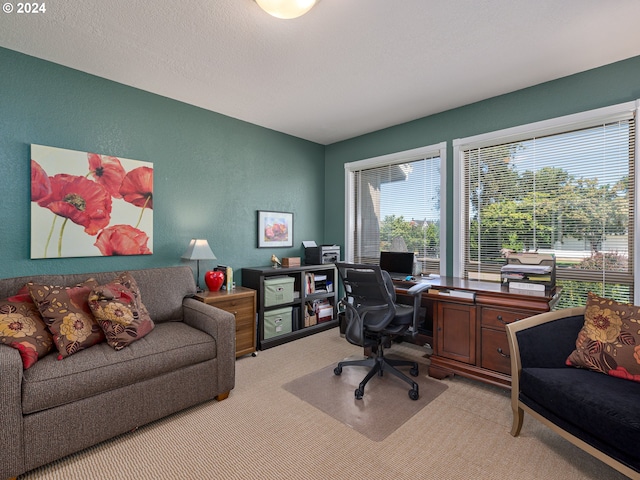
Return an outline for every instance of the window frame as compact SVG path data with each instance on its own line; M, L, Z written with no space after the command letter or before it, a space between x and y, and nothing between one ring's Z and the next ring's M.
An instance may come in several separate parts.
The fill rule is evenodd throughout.
M634 304L640 304L640 288L634 288L638 283L640 273L639 216L640 195L638 190L640 174L637 169L640 138L637 125L640 118L640 99L637 100L518 126L453 140L453 176L454 180L453 225L453 276L463 277L465 262L465 250L464 246L467 233L467 220L465 214L467 201L464 182L465 174L464 151L471 149L515 142L541 136L552 135L624 119L634 114L636 123L635 146L634 210L633 227L633 255L632 260L634 291Z
M440 161L440 262L440 270L441 274L446 271L447 248L446 217L447 208L446 195L446 163L447 145L445 141L436 144L355 161L344 164L345 174L345 230L344 234L345 256L345 262L353 262L355 249L352 232L356 229L356 221L355 212L351 210L350 206L355 204L355 195L354 182L355 172L366 169L402 164L431 157L439 157Z

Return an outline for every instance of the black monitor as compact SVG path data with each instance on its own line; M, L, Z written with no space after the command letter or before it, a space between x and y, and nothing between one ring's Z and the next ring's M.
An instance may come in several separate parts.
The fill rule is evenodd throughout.
M393 274L400 274L409 276L413 274L414 258L414 253L404 252L395 252L381 251L379 263L381 269Z

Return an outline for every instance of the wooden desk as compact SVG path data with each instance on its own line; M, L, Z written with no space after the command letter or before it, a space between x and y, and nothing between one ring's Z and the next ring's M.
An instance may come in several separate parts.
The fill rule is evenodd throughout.
M540 313L549 311L557 301L560 293L559 287L541 294L537 292L521 292L515 293L499 283L466 280L449 277L427 280L433 288L423 293L422 306L426 308L426 323L431 318L433 327L432 345L433 349L429 371L430 376L440 379L457 374L502 387L511 387L509 350L505 328L506 324ZM396 282L396 288L399 299L414 284L410 282Z

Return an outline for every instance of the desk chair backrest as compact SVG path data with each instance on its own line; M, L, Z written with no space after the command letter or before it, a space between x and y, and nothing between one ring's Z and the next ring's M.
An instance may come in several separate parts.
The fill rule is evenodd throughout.
M347 327L345 331L345 336L350 343L363 346L365 342L364 333L365 328L372 332L378 332L382 330L392 322L396 315L395 292L392 281L388 273L376 265L354 264L339 262L336 264L344 287L345 295L343 301L346 311Z
M369 371L355 391L355 399L362 399L366 383L376 376L383 376L383 372L387 371L410 385L409 396L413 401L419 399L419 385L396 367L411 366L410 374L415 377L420 373L416 361L388 359L384 356L384 349L391 338L405 334L411 325L415 334L417 328L422 294L430 285L424 282L413 286L407 292L414 300L414 306L395 304L395 289L390 275L376 265L352 264L337 262L337 267L344 286L345 296L341 302L344 306L347 324L344 336L349 342L369 349L364 360L348 360L340 361L334 370L334 375L340 375L344 367L350 366L369 367Z

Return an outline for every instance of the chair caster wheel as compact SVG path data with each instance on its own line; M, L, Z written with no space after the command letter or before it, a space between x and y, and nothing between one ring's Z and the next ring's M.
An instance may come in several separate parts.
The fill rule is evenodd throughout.
M341 375L342 371L342 367L338 367L340 366L334 368L334 374L337 375Z
M411 368L410 373L411 376L416 377L419 375L419 371L418 367L414 367L416 368Z
M360 389L359 388L355 390L355 398L359 400L362 399L363 395L364 392Z
M418 400L419 396L419 392L417 390L413 389L408 391L408 393L411 400Z

